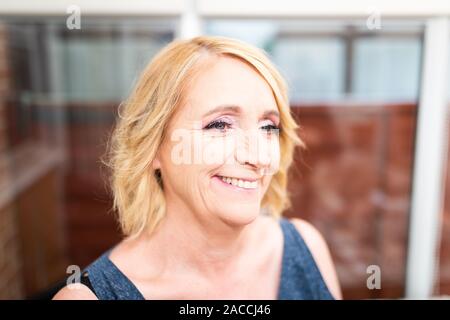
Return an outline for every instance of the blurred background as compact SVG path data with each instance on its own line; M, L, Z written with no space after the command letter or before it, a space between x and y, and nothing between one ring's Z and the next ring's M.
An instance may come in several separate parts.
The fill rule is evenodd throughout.
M450 293L450 175L448 158L450 89L450 1L324 1L243 1L231 0L105 1L17 0L0 3L0 299L49 298L65 279L68 265L84 267L120 240L120 233L115 222L100 160L117 114L117 107L130 92L140 72L158 50L175 38L187 38L202 34L228 36L244 40L265 50L288 81L292 112L302 127L301 133L309 149L296 156L289 186L293 205L285 216L307 219L322 232L329 245L346 299L446 297ZM381 273L381 289L368 286L369 266L378 266Z

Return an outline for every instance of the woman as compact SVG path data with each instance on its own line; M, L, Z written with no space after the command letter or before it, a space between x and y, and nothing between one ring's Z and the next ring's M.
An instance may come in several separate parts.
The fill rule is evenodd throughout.
M54 299L339 299L341 295L336 273L325 242L317 230L305 221L281 218L282 213L288 206L287 175L295 147L304 145L296 133L297 125L291 116L284 80L262 51L247 44L229 38L204 36L170 43L153 59L141 76L133 93L120 110L118 122L112 137L109 161L112 173L111 183L118 220L126 238L87 267L77 288L64 287Z

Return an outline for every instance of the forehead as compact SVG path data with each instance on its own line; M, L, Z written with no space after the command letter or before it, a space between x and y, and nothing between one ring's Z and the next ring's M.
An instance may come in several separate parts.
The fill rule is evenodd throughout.
M277 105L270 86L258 72L246 63L236 58L228 57L218 57L209 62L198 74L192 82L185 94L187 111L193 116L197 116L206 112L214 108L218 105L240 105L244 112L250 112L261 113L268 110L277 110Z

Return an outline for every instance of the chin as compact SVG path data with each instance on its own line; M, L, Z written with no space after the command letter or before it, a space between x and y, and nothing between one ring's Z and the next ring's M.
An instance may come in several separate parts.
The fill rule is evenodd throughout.
M220 212L221 219L225 221L229 224L235 226L244 226L249 224L256 220L259 216L260 208L255 206L251 208L245 208L245 204L244 206L235 205L237 206L231 206L232 208L225 210L221 207Z

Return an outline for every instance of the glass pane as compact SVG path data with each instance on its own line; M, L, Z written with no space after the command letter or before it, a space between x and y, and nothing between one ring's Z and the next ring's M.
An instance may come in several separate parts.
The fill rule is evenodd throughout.
M444 200L443 209L440 227L440 248L438 264L439 272L437 273L436 286L436 290L435 294L440 295L450 295L450 158L447 150L447 161L444 165L445 169L443 178L444 186L443 194L442 195ZM447 143L447 149L450 150L450 134ZM449 104L449 114L450 112L450 102Z
M292 207L285 215L306 219L318 228L325 236L335 262L345 298L391 298L404 296L409 211L411 194L413 152L420 71L423 28L421 22L400 23L383 20L382 30L368 30L364 21L342 22L285 20L251 21L217 19L207 21L208 33L236 37L258 45L269 53L288 80L292 111L302 127L300 133L308 146L307 151L297 154L290 180ZM368 271L372 265L380 267L382 278L382 288L372 290L367 287ZM263 27L257 32L253 29L258 23ZM252 32L242 34L248 25Z
M83 19L81 30L68 30L65 19L55 18L17 17L0 21L0 233L0 243L6 247L0 254L0 269L11 276L6 289L0 287L0 297L20 298L33 296L40 293L47 298L53 293L45 291L67 276L66 271L68 265L77 265L83 268L121 238L110 210L112 205L100 167L100 157L104 154L106 142L115 120L118 106L130 91L136 78L155 53L173 39L177 21L170 19ZM5 252L9 259L5 267L2 262Z
M297 37L280 37L274 44L271 51L274 61L289 81L291 93L290 99L294 103L304 101L325 101L340 99L344 93L345 51L345 43L340 39L300 39Z
M345 68L345 43L340 37L328 37L323 35L303 37L296 35L296 31L303 31L302 26L298 26L298 22L284 23L271 21L247 20L209 20L205 26L206 32L210 34L237 38L257 46L267 51L288 82L290 89L290 97L292 102L306 101L323 101L341 98L344 94Z
M408 38L397 37L393 38L368 38L358 39L355 44L354 71L354 95L363 99L377 100L404 101L414 101L417 95L419 83L420 68L421 42L421 38Z
M450 122L450 79L448 82L448 125L447 129L448 131L447 152L446 161L444 164L444 170L443 183L444 187L442 195L443 197L443 209L439 233L440 237L439 242L438 266L439 270L436 274L437 277L435 290L437 295L450 295L450 158L449 154L450 150L450 132L449 128ZM450 76L450 55L449 60L448 71Z

